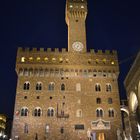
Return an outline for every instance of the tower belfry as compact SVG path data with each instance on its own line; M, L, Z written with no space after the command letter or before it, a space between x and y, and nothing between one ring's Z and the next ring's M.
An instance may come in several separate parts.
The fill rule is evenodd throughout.
M87 14L87 1L85 0L67 0L66 5L66 22L68 26L68 51L71 52L86 52L86 33L85 22Z

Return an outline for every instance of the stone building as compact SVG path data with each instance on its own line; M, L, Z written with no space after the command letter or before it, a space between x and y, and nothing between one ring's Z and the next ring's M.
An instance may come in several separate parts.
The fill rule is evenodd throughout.
M6 127L6 116L4 114L0 114L0 137L3 137L5 135Z
M129 107L129 116L131 124L132 130L131 128L132 132L132 135L133 139L136 139L136 136L138 140L140 139L140 51L139 51L135 60L124 82L125 87L127 92L128 103Z
M68 50L65 48L52 50L51 48L44 49L44 48L36 49L38 48L27 48L25 49L19 48L17 53L16 70L18 76L14 115L12 134L12 139L17 140L82 140L86 140L91 138L99 140L116 140L120 138L120 131L122 126L121 122L120 101L118 87L118 80L119 70L117 52L107 50L103 52L102 50L94 51L92 48L88 53L86 43L86 33L85 22L87 14L87 0L66 0L66 22L68 26Z

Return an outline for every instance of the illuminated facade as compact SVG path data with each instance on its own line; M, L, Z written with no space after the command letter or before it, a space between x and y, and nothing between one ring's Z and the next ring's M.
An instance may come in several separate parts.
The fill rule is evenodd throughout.
M89 52L87 52L86 41L86 33L85 22L87 14L87 4L86 0L66 0L66 22L68 26L68 51L63 47L61 51L56 48L53 52L50 48L46 49L41 48L38 50L35 48L31 49L27 48L25 49L19 48L17 53L16 70L18 76L17 89L15 104L14 116L12 134L12 138L16 140L20 139L25 140L73 140L85 140L93 138L99 140L116 140L120 138L121 123L120 102L118 87L118 77L119 71L117 53L116 51L105 51L99 50L95 52L92 48Z
M128 102L130 115L129 116L131 124L132 130L131 128L132 132L132 136L134 140L135 139L137 138L139 140L140 138L140 51L139 51L135 60L124 82L127 93Z
M2 114L0 114L0 135L4 135L5 134L6 126L6 116Z

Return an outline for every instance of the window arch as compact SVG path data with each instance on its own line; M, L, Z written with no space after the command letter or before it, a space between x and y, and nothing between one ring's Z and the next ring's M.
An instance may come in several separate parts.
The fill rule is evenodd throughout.
M27 80L24 84L23 89L25 90L29 90L30 86L30 84Z
M82 117L82 110L80 109L79 108L76 112L76 117Z
M100 92L101 90L101 86L98 82L95 86L95 91Z
M106 85L106 92L111 92L112 91L112 87L110 83L109 83L107 84Z
M50 107L49 109L48 107L47 113L48 118L49 117L53 117L54 115L54 108Z
M110 108L108 111L109 118L110 117L114 117L115 114L114 109Z
M65 91L65 84L61 84L61 91Z
M98 108L97 110L96 108L96 117L103 117L103 109L102 108Z
M76 91L81 91L81 85L82 84L78 83L76 85Z
M36 107L34 110L33 115L36 117L40 117L42 114L42 109L40 107Z
M54 91L55 84L52 82L50 82L48 86L48 90L50 91Z
M21 110L21 116L28 116L28 112L29 112L27 107L22 107Z
M40 82L39 81L36 85L36 90L42 90L42 83Z

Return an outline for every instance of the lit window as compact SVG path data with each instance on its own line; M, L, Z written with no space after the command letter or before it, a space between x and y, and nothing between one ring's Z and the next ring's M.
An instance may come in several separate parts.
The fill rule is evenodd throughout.
M68 6L71 8L73 8L73 5Z
M29 61L32 61L33 59L33 57L29 57Z
M45 56L44 61L48 61L48 58L46 57Z
M107 60L104 58L103 61L104 65L105 64Z
M62 63L63 62L63 58L59 58L59 62Z
M111 61L111 64L114 65L116 63L113 61Z
M56 58L52 58L52 61L56 61Z
M83 9L84 7L82 4L81 8Z
M42 59L39 57L37 57L36 60L39 61Z
M21 57L21 62L25 62L26 58L25 60L25 57Z
M97 65L99 63L99 59L97 59L95 61Z

